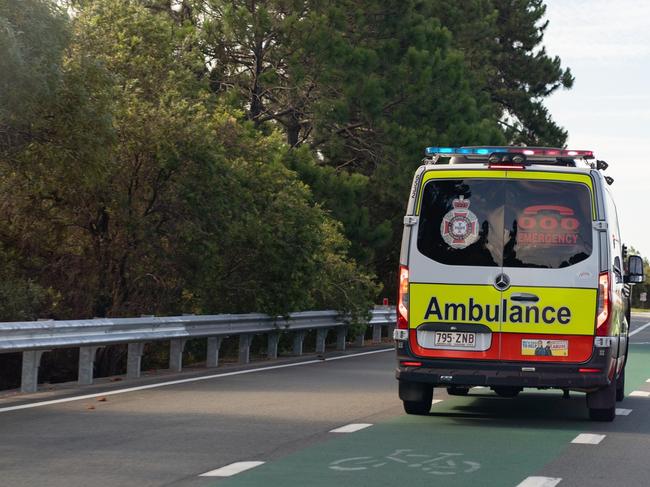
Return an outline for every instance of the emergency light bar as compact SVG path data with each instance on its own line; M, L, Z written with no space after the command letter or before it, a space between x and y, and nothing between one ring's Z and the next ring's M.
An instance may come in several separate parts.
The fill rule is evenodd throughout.
M498 146L492 147L427 147L425 151L427 156L433 156L438 155L448 157L456 156L489 155L496 153L511 153L522 154L528 156L547 156L561 158L569 158L594 159L593 151L583 150L573 150L553 148L510 147Z

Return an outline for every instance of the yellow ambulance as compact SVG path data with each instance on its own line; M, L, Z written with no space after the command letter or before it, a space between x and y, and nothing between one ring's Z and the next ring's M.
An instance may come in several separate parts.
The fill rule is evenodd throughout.
M445 387L450 394L464 395L474 386L488 386L501 396L514 397L524 388L554 388L586 392L588 412L593 420L610 421L614 419L616 401L623 399L629 323L629 285L643 281L643 266L639 256L625 257L616 209L609 187L613 179L603 175L606 163L595 160L591 151L525 147L429 147L424 164L415 172L404 223L399 272L398 319L395 335L398 364L399 395L408 414L428 414L434 387Z

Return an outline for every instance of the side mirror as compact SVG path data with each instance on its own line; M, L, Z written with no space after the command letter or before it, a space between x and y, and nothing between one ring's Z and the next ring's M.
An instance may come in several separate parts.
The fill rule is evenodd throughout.
M636 255L631 255L628 259L628 273L626 277L626 282L631 283L641 283L645 281L643 265L643 260L640 256Z

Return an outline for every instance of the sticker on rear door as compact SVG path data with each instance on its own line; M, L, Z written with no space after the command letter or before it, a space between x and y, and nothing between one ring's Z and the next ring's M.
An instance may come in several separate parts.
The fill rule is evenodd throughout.
M463 249L474 243L478 240L478 220L475 214L469 210L470 200L465 198L461 194L458 198L453 200L452 204L454 208L443 217L441 224L441 234L445 242L451 247L455 249Z
M517 244L553 246L564 245L570 246L578 244L580 222L575 216L574 210L565 206L549 205L536 205L525 208L522 215L517 219Z
M525 356L559 356L564 357L568 356L568 340L551 340L529 339L523 339L522 341L521 354Z

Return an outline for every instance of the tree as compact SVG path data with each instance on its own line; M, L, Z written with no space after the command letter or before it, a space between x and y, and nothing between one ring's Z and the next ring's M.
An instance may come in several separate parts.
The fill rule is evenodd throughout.
M10 157L34 140L40 140L47 137L48 131L42 116L52 104L52 97L61 83L60 60L68 40L67 18L62 10L53 3L43 0L27 0L19 2L8 0L0 0L0 87L0 155L4 158Z
M385 225L390 229L389 237L372 243L372 262L386 287L392 292L406 195L415 169L420 163L424 147L434 144L491 144L503 142L502 133L493 116L493 108L487 95L472 89L462 58L451 46L451 36L436 20L432 3L419 1L391 2L367 0L363 2L332 2L324 9L321 36L318 31L302 44L311 57L317 57L327 67L319 81L319 97L315 105L311 146L323 155L323 162L338 169L368 176L368 191L356 204L369 207L369 228L379 228ZM334 37L324 32L336 32Z
M196 28L137 1L99 0L80 3L72 24L72 40L60 62L61 79L51 111L40 116L52 120L49 137L17 153L15 162L3 158L4 188L14 190L3 200L9 219L0 225L2 240L39 283L54 289L59 299L49 310L56 317L114 316L150 313L266 311L279 314L326 304L320 285L346 282L348 299L339 293L341 309L366 309L376 293L376 285L347 256L347 247L334 221L314 202L311 192L288 167L289 148L273 129L262 133L238 111L226 106L210 91L202 54L196 47Z
M27 0L23 2L0 1L0 211L3 217L0 223L0 320L32 320L42 316L59 300L56 292L47 282L38 280L39 268L46 266L47 253L38 252L34 241L47 241L57 236L39 233L37 229L39 218L48 216L48 200L37 197L42 187L38 175L44 172L40 149L58 137L52 122L62 105L57 95L61 93L65 75L61 69L61 60L69 38L69 26L64 12L57 5L41 0ZM20 213L25 207L36 210L26 218L21 218Z
M465 62L477 85L487 92L496 109L495 115L503 125L507 140L511 143L523 143L534 145L564 146L568 133L554 122L543 103L544 99L560 88L571 89L574 79L569 68L563 69L559 57L549 57L542 43L548 21L544 20L546 9L543 0L474 0L467 2L457 2L449 0L433 0L442 23L452 34L452 44L463 53Z
M288 64L298 47L296 36L298 26L309 20L310 1L304 0L205 0L197 2L194 21L201 25L203 49L208 61L212 86L216 92L226 92L230 100L240 106L246 107L247 117L259 127L266 122L272 121L282 127L291 146L296 146L305 141L305 126L308 122L308 112L314 96L315 81L308 76L300 76L290 70Z

